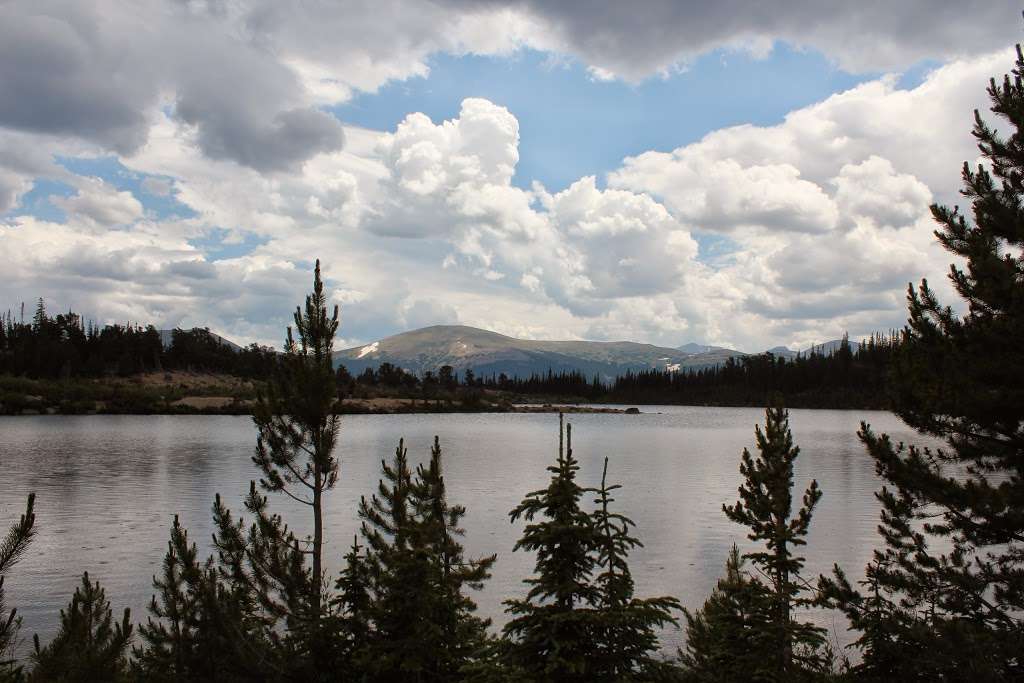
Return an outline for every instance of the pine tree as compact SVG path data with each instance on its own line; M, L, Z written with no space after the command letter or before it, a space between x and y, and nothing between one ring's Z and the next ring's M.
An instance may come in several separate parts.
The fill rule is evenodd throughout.
M581 506L581 499L592 490L581 487L575 480L579 467L572 453L571 426L564 427L564 417L560 415L559 449L556 464L547 468L552 475L548 487L529 493L510 514L513 523L522 517L528 523L513 550L527 550L536 554L535 576L524 581L530 588L525 599L506 600L506 612L513 616L503 630L509 642L508 655L511 662L537 681L589 681L596 651L594 639L598 616L595 606L602 596L591 579L597 566L595 551L598 546L598 532L589 515Z
M685 671L684 680L696 683L728 683L745 680L755 681L772 679L773 649L775 644L769 636L769 598L767 589L758 579L746 575L738 548L734 543L727 560L725 576L718 580L716 589L695 614L685 610L686 623L686 648L680 657Z
M313 536L305 541L303 553L311 557L310 617L319 618L323 601L323 495L336 485L339 464L333 453L339 427L339 419L335 403L336 391L332 356L334 335L338 326L338 306L329 317L318 260L315 267L313 292L306 297L305 312L297 307L294 318L298 341L289 326L285 346L285 356L280 369L269 381L267 392L259 397L253 419L258 431L257 450L253 459L264 477L259 484L268 492L283 492L291 498L310 507L313 515Z
M794 619L794 607L810 604L810 600L800 597L805 590L799 575L805 559L794 554L794 550L805 543L804 537L807 533L814 508L822 494L814 479L803 495L803 504L794 517L792 510L793 465L799 454L788 425L788 413L782 406L767 408L765 429L755 426L758 455L756 459L744 448L740 470L745 482L739 487L740 500L733 505L723 505L723 511L729 519L748 528L750 541L765 543L765 550L744 555L766 576L769 590L769 621L767 625L773 646L773 673L779 680L791 680L806 671L819 669L825 664L823 648L824 640L821 629Z
M197 620L197 601L193 591L201 575L195 544L189 545L186 531L182 529L177 516L175 516L167 551L163 562L161 578L153 577L153 587L160 595L152 597L149 606L150 618L138 629L144 646L133 651L139 668L147 677L167 680L194 679L199 678L194 656L199 644L195 628Z
M609 485L607 481L608 458L605 458L601 484L597 491L596 508L592 518L597 530L597 568L600 572L594 581L599 592L598 613L599 624L595 637L596 653L591 681L622 681L649 680L665 673L668 667L651 656L658 648L657 628L678 623L671 613L681 607L673 597L639 599L634 596L634 583L628 563L628 556L631 550L643 544L629 532L636 524L627 516L611 511L612 493L622 485Z
M915 650L920 674L938 680L1003 680L1024 678L1024 493L1024 251L1024 56L1019 45L1014 72L987 87L993 114L1010 125L1009 137L1002 137L976 110L973 133L987 162L973 171L966 162L962 168L963 194L971 203L972 221L957 207L932 206L939 242L966 265L950 267L950 281L967 306L962 315L941 304L926 280L908 292L909 320L893 363L890 384L894 411L907 424L924 435L945 441L938 449L898 445L863 424L859 435L887 486L877 495L883 506L882 533L885 545L867 571L869 579L894 607L876 604L870 621L857 621L866 662L891 665L890 645ZM869 598L854 590L840 573L834 582L824 581L838 605L849 613L862 611Z
M45 303L43 298L39 297L37 301L36 310L33 316L32 329L38 335L44 334L46 330L48 320L46 312Z
M462 681L461 669L471 664L479 651L487 645L486 629L490 621L475 617L476 604L464 591L481 588L496 558L467 559L458 538L464 534L459 525L466 508L449 504L442 469L442 452L436 436L428 465L418 467L414 476L410 470L404 441L400 441L391 464L382 463L383 476L376 495L361 501L360 511L367 548L367 562L372 589L369 611L373 621L368 660L375 680L392 680L396 677L426 681ZM356 569L347 572L350 579L359 575Z
M429 595L432 601L430 618L436 631L434 649L436 655L431 680L442 681L460 680L460 671L485 644L490 620L474 616L478 606L465 591L482 589L496 560L496 555L471 560L465 557L464 548L458 539L466 533L459 525L466 514L465 506L448 504L442 465L442 451L436 435L427 467L419 465L411 493L411 502L419 525L420 541L428 549L431 573Z
M0 681L16 681L21 679L22 669L13 658L13 650L16 645L17 637L21 622L16 609L12 609L8 612L5 599L4 581L9 572L23 557L35 535L34 492L28 496L25 512L17 523L12 525L0 543Z
M241 615L254 603L261 612L262 635L278 652L265 655L265 665L277 670L300 671L311 680L326 676L336 654L332 629L335 622L330 599L324 585L323 547L323 496L336 485L339 463L333 453L339 428L334 371L332 365L333 338L338 326L338 308L330 316L317 260L312 293L306 297L305 310L297 307L294 317L297 340L289 326L283 356L257 401L253 418L258 434L254 462L262 474L258 490L254 481L243 504L254 521L246 533L225 508L214 512L219 521L216 544L228 590L239 596ZM300 539L278 515L270 512L268 497L259 492L280 493L310 508L313 534ZM246 616L246 634L253 622Z
M424 644L426 624L421 617L427 613L428 590L426 550L418 545L411 501L412 477L408 462L404 440L400 440L391 464L382 461L382 478L379 482L377 494L360 500L359 515L363 521L361 532L368 547L368 559L373 585L373 601L370 613L374 626L370 660L374 680L403 677L412 680L422 680L428 670L432 655Z
M38 636L35 636L34 666L31 681L51 681L91 683L97 681L116 681L125 679L128 671L127 655L131 640L133 628L130 622L130 612L126 607L121 622L114 622L111 606L99 582L92 582L86 572L67 609L60 612L60 631L46 647L40 647Z
M238 665L226 633L238 628L225 628L225 616L231 614L231 599L219 584L211 557L204 563L199 562L196 545L189 543L187 533L175 516L160 578L153 577L153 586L159 593L151 598L147 623L139 626L142 645L134 650L134 667L138 676L148 681L228 681L244 674L246 667Z
M369 648L373 632L370 618L372 605L370 568L365 554L355 537L349 552L344 557L345 565L336 582L335 606L338 622L338 637L343 640L343 649L342 662L351 679L360 680L359 674L369 669Z

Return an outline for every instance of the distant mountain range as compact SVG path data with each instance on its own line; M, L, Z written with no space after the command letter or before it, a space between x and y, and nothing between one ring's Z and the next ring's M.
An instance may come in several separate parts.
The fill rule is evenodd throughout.
M419 329L388 337L369 344L335 352L335 362L355 374L387 362L417 374L437 370L446 364L461 373L469 369L482 376L501 374L524 377L533 374L577 370L588 376L596 375L611 379L626 372L652 369L675 371L697 370L724 364L728 358L749 355L733 349L689 343L677 349L633 342L551 341L524 340L473 327L454 325L438 325ZM777 346L771 353L795 357L797 352ZM839 340L821 346L827 349L838 348Z

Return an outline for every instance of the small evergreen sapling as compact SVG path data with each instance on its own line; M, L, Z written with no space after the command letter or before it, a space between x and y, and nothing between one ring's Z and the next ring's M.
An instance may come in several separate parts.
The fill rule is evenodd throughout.
M121 622L115 622L110 604L98 582L92 582L86 572L67 609L60 612L60 629L52 641L45 647L40 647L38 636L34 636L35 650L32 657L35 663L31 677L32 681L63 681L69 683L89 683L97 681L119 681L127 677L128 667L127 655L132 637L133 628L130 622L130 610L125 608Z
M339 624L338 635L341 639L343 652L342 661L345 669L352 673L368 669L367 657L372 635L372 624L370 618L372 605L370 568L365 554L356 537L349 551L344 557L345 565L336 582L335 607Z
M476 617L476 602L466 593L466 589L480 590L491 576L490 571L496 560L496 555L473 559L467 558L459 539L466 534L460 523L466 514L465 506L448 504L439 439L435 436L428 464L418 466L411 497L421 535L421 541L427 549L430 562L430 595L436 657L431 680L459 680L461 668L473 659L485 643L490 620Z
M365 570L356 564L346 571L348 602L360 600L363 571L370 581L370 601L367 611L371 618L368 653L361 659L368 664L373 680L393 680L400 676L411 680L458 681L486 647L488 621L475 616L476 604L464 591L481 588L496 557L468 560L457 538L465 534L459 525L466 511L461 505L449 505L442 469L442 452L436 436L428 464L411 473L404 441L400 441L391 464L382 463L383 476L376 495L361 501L362 532L367 545Z
M775 644L769 636L768 589L756 578L748 576L744 569L744 560L734 543L727 560L725 576L719 579L716 588L696 613L685 611L687 625L685 651L680 653L686 681L696 683L726 683L745 680L756 681L770 679L774 663L773 650Z
M672 597L638 598L634 596L634 584L627 558L632 549L643 545L629 530L636 525L630 518L611 510L612 493L622 485L609 485L607 479L608 461L605 457L601 486L597 489L596 508L592 516L597 532L597 576L595 582L599 593L598 610L598 627L595 636L596 653L592 677L593 681L646 681L665 673L668 666L651 656L658 648L657 628L678 623L672 613L680 608L679 601Z
M153 588L159 592L150 599L148 623L139 625L139 633L144 645L134 651L138 667L148 677L169 680L198 678L195 663L199 641L196 633L198 601L195 593L201 574L195 545L188 543L187 534L175 516L160 578L153 576Z

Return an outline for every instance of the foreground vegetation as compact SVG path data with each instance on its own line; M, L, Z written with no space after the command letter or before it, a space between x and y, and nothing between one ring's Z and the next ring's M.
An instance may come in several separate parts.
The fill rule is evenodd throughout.
M1010 252L1024 247L1024 58L1019 49L1015 76L990 87L994 112L1014 125L1015 135L1003 140L978 116L974 131L991 170L964 168L964 194L972 203L973 225L957 210L933 207L940 242L967 264L951 270L951 280L969 308L963 317L941 305L926 282L909 292L909 322L892 354L890 391L894 410L909 426L946 444L935 451L897 444L863 424L859 435L882 480L880 544L859 583L837 565L831 576L803 577L803 546L822 492L813 480L795 501L793 471L798 454L783 406L771 406L756 433L757 451L741 455L739 499L722 512L745 530L757 549L742 556L734 547L717 588L698 611L683 611L672 597L638 598L627 559L638 543L632 522L616 510L606 462L600 488L579 487L570 426L562 428L547 487L527 494L509 517L525 526L514 549L535 555L534 573L525 579L525 594L505 601L510 620L499 635L478 615L471 593L485 583L496 557L471 557L461 543L464 508L446 496L441 445L436 440L428 461L414 467L402 442L383 467L378 491L357 504L363 524L338 577L325 575L322 510L340 474L335 449L338 432L337 376L330 363L338 310L329 315L317 266L313 289L255 406L257 473L245 501L246 522L215 498L215 554L201 560L185 529L175 522L146 623L135 628L127 611L116 621L107 596L87 574L61 617L59 634L22 663L9 658L17 637L18 615L7 611L0 582L2 675L6 680L385 681L805 681L819 680L1024 681L1024 351L1024 255ZM800 619L804 608L839 609L849 620L859 658L833 652L821 630ZM0 543L0 578L30 551L37 526L30 494L25 513ZM299 537L272 511L271 496L285 496L307 505L311 535ZM688 643L675 659L657 657L657 630L683 616Z

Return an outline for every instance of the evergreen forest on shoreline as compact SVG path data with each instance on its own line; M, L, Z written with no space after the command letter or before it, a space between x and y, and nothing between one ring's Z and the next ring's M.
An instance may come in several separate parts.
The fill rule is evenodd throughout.
M15 571L47 524L35 518L33 493L0 543L0 681L551 681L1024 681L1024 274L1024 56L1018 46L1014 73L988 87L994 115L1014 130L1003 138L977 113L973 131L987 164L963 169L963 191L972 215L933 205L939 242L964 263L951 267L950 278L966 309L961 315L942 302L925 281L908 291L909 320L896 342L885 342L885 391L891 409L917 433L944 441L936 450L892 441L863 422L858 435L881 480L878 545L859 582L848 577L861 568L835 566L830 576L805 576L801 553L824 491L814 482L793 481L799 450L781 399L768 399L764 424L755 430L756 449L740 453L738 498L720 509L757 547L750 553L731 552L716 588L698 610L684 610L672 596L646 596L629 571L629 556L643 534L615 503L614 462L605 461L600 487L580 486L570 424L560 420L548 486L525 494L508 516L522 531L511 552L529 552L536 561L519 594L504 601L509 621L499 633L477 614L473 593L488 581L496 556L478 557L462 545L462 520L472 513L446 494L442 440L436 438L428 460L415 465L400 439L392 457L382 461L378 489L349 504L363 523L336 577L325 572L323 511L340 476L338 387L359 379L339 377L331 359L339 309L329 309L317 260L312 291L296 312L281 355L274 355L250 410L258 434L252 459L256 471L241 512L228 509L218 494L212 503L214 553L203 559L176 519L144 624L113 615L116 600L85 572L49 644L35 638L27 658L16 659L20 619L4 599L2 579ZM851 653L835 650L823 630L802 619L806 609L838 609L856 637ZM308 509L308 534L298 535L274 511L274 502L287 497ZM657 629L673 622L686 627L686 645L671 658L658 656ZM833 371L856 358L843 352L828 360ZM153 341L149 330L134 331L138 338Z
M342 364L334 369L339 413L373 412L373 399L405 399L401 412L507 412L522 403L563 403L741 406L761 406L780 394L791 408L887 409L889 405L887 385L889 363L899 344L898 335L875 335L854 346L844 337L838 348L789 358L768 353L728 358L722 365L686 371L650 370L631 371L607 381L575 371L561 371L524 377L499 375L477 376L470 368L461 374L447 365L419 376L387 362L353 376ZM10 312L0 318L0 414L62 413L167 414L199 413L252 414L256 394L281 361L281 354L266 346L230 347L206 329L173 330L167 346L154 326L126 325L97 326L72 312L50 316L41 298L30 322L16 321ZM230 399L216 403L187 400L208 395ZM199 378L198 387L188 384L192 377Z

